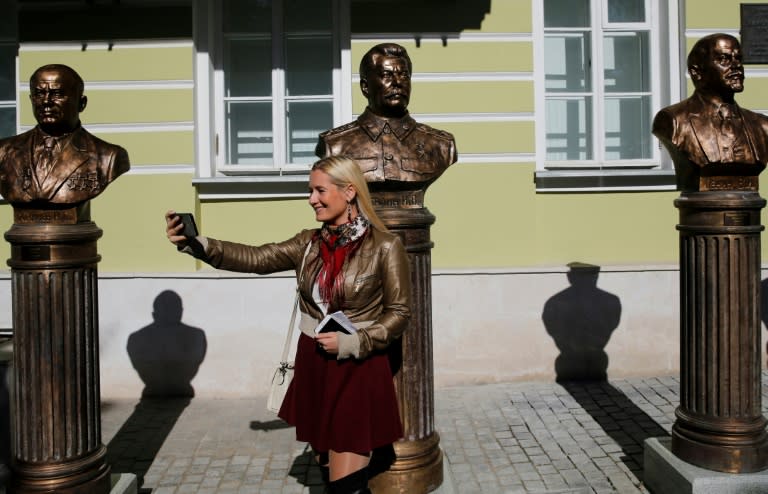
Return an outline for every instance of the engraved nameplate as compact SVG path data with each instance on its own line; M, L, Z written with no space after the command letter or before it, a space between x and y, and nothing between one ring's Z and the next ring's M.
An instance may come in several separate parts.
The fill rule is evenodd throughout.
M424 190L401 190L397 191L389 190L384 191L371 191L371 200L374 206L378 208L389 209L415 209L423 207L424 197Z
M749 224L749 213L745 212L724 212L723 224L726 226L744 226Z
M758 190L758 176L713 176L711 177L700 177L700 191L706 191L735 190Z
M24 209L20 208L14 208L14 222L18 224L46 224L50 223L57 224L75 224L78 220L78 213L75 208L56 210Z
M51 257L50 252L50 246L46 245L25 245L21 247L20 256L22 261L49 261Z

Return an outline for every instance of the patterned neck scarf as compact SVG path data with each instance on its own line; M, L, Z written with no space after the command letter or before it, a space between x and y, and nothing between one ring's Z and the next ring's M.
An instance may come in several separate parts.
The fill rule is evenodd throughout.
M369 229L370 223L363 215L358 215L353 221L339 226L323 225L319 232L321 268L317 276L317 282L321 299L329 305L329 312L340 309L344 299L342 267L347 259L352 256L359 247L363 238Z

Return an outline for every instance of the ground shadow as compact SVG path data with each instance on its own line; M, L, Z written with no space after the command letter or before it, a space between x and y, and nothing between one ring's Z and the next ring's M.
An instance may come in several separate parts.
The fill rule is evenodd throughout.
M127 350L132 364L144 383L143 395L131 415L121 427L107 446L108 454L107 459L114 473L136 473L140 487L154 459L182 413L195 394L191 383L204 359L207 349L207 341L203 330L182 323L183 304L178 294L167 289L157 296L153 305L153 322L133 333L128 337Z
M191 401L191 398L142 398L135 407L131 415L121 427L107 446L107 461L111 468L113 473L131 473L136 474L139 488L143 485L144 478L157 454L167 438L181 414ZM150 489L140 489L139 493L150 493Z
M644 440L651 438L667 437L668 433L656 422L629 399L626 395L606 381L565 381L560 383L579 404L621 448L623 455L620 459L635 475L639 480L643 481L643 456Z
M8 384L10 372L10 362L4 360L2 355L0 355L0 487L4 482L4 472L8 472L5 467L10 466L11 452L10 415L10 390ZM2 338L0 338L0 343L2 343Z
M607 382L608 356L604 349L620 321L621 303L617 296L597 287L600 266L581 263L570 263L567 276L570 286L552 297L545 303L542 318L547 331L552 337L560 352L555 362L556 379L597 423L621 448L623 456L619 459L642 481L644 441L649 438L668 436L667 432L620 391Z
M273 419L275 420L263 421L257 421L255 420L250 422L250 429L256 431L269 431L274 430L285 429L293 427L284 421L280 419Z
M604 350L612 333L619 324L621 313L621 303L617 296L597 287L597 283L600 267L595 265L580 263L570 263L567 276L570 286L550 298L544 305L542 319L547 331L553 339L560 353L555 362L556 381L587 380L605 380L607 376L608 357Z

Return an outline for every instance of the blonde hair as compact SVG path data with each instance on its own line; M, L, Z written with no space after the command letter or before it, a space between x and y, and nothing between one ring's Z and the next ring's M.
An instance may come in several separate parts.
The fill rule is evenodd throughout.
M350 158L342 156L331 156L320 160L314 163L311 170L319 170L327 174L330 178L332 183L338 187L342 188L352 185L356 192L355 202L359 213L366 217L370 222L373 227L380 231L387 232L387 228L377 214L373 206L367 183L357 162Z

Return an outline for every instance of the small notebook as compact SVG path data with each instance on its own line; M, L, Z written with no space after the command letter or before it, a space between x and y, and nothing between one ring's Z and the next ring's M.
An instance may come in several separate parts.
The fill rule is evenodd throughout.
M315 333L334 332L342 332L348 334L352 334L357 332L357 328L342 311L337 311L327 315L324 318L315 329Z

